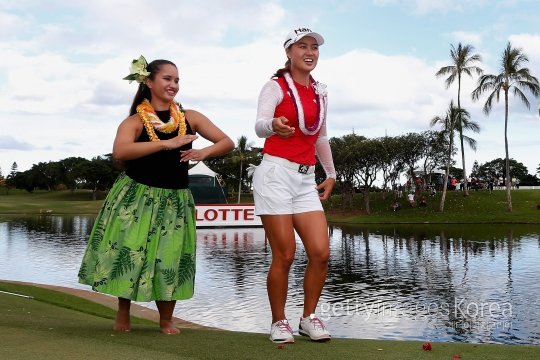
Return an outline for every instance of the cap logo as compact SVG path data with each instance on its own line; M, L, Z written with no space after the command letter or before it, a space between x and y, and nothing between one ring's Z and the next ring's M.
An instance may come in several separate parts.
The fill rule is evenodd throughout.
M294 30L295 34L299 35L298 34L300 33L313 32L308 28L301 28Z
M299 28L294 30L290 33L294 33L296 36L297 37L302 34L308 33L312 33L311 29L307 28ZM290 44L295 42L296 40L296 38L290 37L285 41L284 46L286 49Z

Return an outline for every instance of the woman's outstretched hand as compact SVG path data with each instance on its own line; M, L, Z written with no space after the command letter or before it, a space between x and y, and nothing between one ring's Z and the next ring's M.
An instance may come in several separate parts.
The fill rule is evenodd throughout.
M274 118L272 122L272 129L278 136L286 138L290 137L294 132L296 128L285 125L289 122L288 119L283 116L279 116L281 117Z

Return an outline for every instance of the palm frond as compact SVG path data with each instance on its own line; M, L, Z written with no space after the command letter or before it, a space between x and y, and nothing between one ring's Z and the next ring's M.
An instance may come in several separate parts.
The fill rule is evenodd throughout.
M477 142L476 140L465 135L463 135L463 139L466 144L467 142L467 144L472 150L476 151L477 149Z
M437 71L435 75L438 77L446 74L451 73L455 71L455 67L453 66L445 66L443 67Z
M512 91L514 95L515 96L521 99L522 101L529 110L530 108L530 103L529 101L523 92L517 87L513 87Z
M483 107L483 112L487 115L489 114L493 106L493 99L496 98L497 103L499 100L499 91L494 90L488 97Z

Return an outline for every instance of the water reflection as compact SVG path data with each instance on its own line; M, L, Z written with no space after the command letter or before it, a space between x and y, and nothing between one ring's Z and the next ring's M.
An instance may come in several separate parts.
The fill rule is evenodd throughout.
M538 343L538 330L535 319L540 310L539 289L534 280L540 251L540 242L537 230L524 227L493 227L481 230L488 240L481 240L482 232L477 235L479 227L467 229L460 227L443 229L424 225L416 228L378 228L376 232L365 228L349 228L337 229L333 232L332 265L337 265L338 271L331 271L327 289L330 294L341 292L344 296L340 298L330 296L325 299L330 304L329 309L347 318L345 326L352 329L366 330L366 322L373 326L367 330L381 338L417 337L420 330L423 337L436 340L477 341L489 341L515 343ZM349 290L343 291L345 285Z
M371 226L357 227L331 226L331 256L327 283L321 298L319 313L325 318L334 336L366 338L509 343L516 344L540 344L540 331L536 321L540 312L540 286L537 281L540 252L540 231L538 226L513 226L505 225L475 226ZM193 299L178 303L175 314L190 321L231 330L268 332L270 311L266 296L266 272L271 260L271 253L261 228L251 229L198 229L196 292ZM89 216L0 217L0 278L86 288L78 283L76 276L94 218ZM290 278L287 314L294 326L302 311L302 280L307 259L300 242Z

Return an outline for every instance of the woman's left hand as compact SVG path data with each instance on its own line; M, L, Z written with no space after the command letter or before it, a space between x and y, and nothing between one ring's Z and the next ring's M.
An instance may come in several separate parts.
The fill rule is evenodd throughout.
M334 187L336 180L332 178L328 178L316 187L319 192L319 198L322 200L327 200L330 196Z
M206 159L207 155L204 149L189 149L191 150L180 151L181 155L180 161L184 162L191 161L202 161Z

